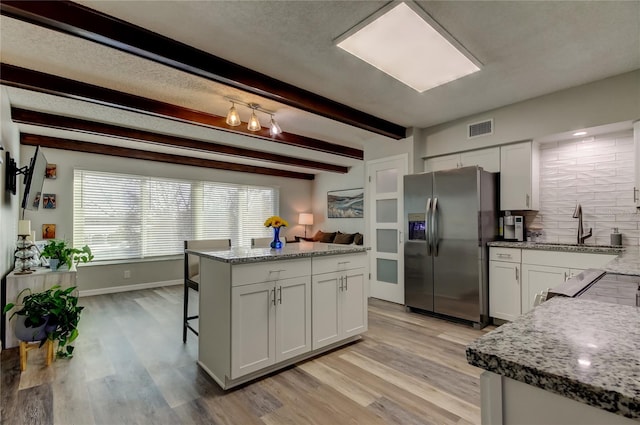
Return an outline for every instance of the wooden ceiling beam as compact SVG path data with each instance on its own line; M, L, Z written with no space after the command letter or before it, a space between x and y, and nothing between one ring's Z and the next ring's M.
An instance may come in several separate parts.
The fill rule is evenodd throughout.
M0 83L5 85L89 102L116 108L203 126L292 146L324 152L335 155L363 160L364 154L363 150L285 132L275 136L271 136L266 128L256 132L249 131L245 126L232 127L226 124L224 117L122 92L41 72L4 63L0 63Z
M239 164L220 161L168 154L101 144L87 142L48 136L25 133L20 134L20 143L24 145L37 146L80 152L151 161L223 170L274 176L306 180L314 180L314 175L310 174Z
M331 119L395 139L406 138L406 128L399 125L363 112L316 94L252 70L159 34L81 5L68 1L21 1L3 0L0 4L0 12L7 16L105 45L195 75Z
M26 110L21 108L11 107L11 113L12 121L19 123L107 136L130 140L199 151L270 162L345 174L349 171L349 167L308 160L232 146L141 130L58 115Z

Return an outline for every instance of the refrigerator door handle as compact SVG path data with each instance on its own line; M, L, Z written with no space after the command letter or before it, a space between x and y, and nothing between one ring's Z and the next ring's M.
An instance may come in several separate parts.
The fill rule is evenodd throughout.
M432 256L431 225L431 211L432 199L428 197L426 209L425 223L427 228L426 230L427 254L428 256Z
M437 207L438 201L438 197L434 198L431 216L432 222L431 230L433 235L432 239L433 241L433 256L436 257L438 256L439 235L438 228L438 218L437 216L438 212Z

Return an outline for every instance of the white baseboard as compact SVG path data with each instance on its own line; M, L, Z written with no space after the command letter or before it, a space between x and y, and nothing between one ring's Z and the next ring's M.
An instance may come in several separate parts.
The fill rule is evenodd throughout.
M98 289L82 290L79 291L79 296L82 297L91 296L114 293L138 290L154 288L167 286L180 285L184 283L182 279L176 279L178 280L173 280L156 282L152 282L137 284L103 288Z

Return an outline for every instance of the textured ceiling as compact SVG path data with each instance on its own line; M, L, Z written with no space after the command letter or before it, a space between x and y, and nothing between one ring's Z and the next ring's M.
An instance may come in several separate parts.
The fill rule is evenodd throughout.
M480 72L421 94L336 47L332 40L387 3L376 1L80 1L87 6L198 48L249 68L387 120L409 127L426 127L523 100L640 68L640 2L520 1L422 1L417 3L446 29L484 65ZM2 62L25 67L224 116L229 105L222 96L232 96L277 112L276 117L286 131L354 147L363 147L375 134L273 102L106 47L2 16L0 20L0 53ZM147 118L103 107L88 107L86 103L12 90L10 100L24 107L73 115L207 140L252 147L266 142L187 125ZM320 159L317 152L273 145L273 150L296 156ZM341 163L346 162L328 156L321 159ZM248 111L239 109L245 121Z

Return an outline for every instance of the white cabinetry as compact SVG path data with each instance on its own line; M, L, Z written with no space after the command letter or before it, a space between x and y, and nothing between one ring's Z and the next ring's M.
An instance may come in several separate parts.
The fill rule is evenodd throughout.
M365 275L366 255L353 255L349 256L320 258L314 261L312 282L313 340L312 349L317 349L331 344L335 342L361 333L367 330L367 297Z
M559 285L568 279L589 268L601 268L616 257L616 254L582 253L496 247L490 247L489 304L491 317L506 320L512 320L516 317L531 310L537 294Z
M498 147L463 152L458 154L446 155L425 159L425 172L438 171L477 165L481 167L486 171L491 172L500 172L500 151Z
M249 263L230 263L212 258L206 253L200 257L201 273L199 308L198 363L223 389L227 389L353 340L367 329L367 253L363 252L307 258L293 258L284 260Z
M500 209L504 211L507 210L539 210L539 152L537 143L529 141L500 147Z
M532 309L536 294L559 285L571 277L589 268L601 268L617 256L613 254L605 254L547 251L541 250L526 250L522 251L522 314Z
M490 282L489 293L489 301L490 317L511 321L521 314L521 308L520 304L521 294L521 280L520 249L506 248L491 248L489 275Z
M234 379L263 368L307 352L311 350L311 288L309 276L232 287L232 331L232 369L231 378Z

